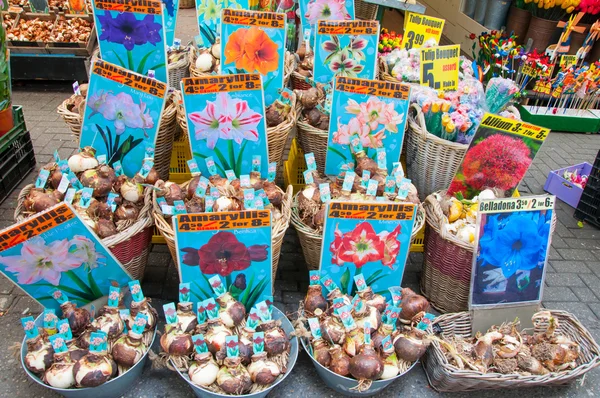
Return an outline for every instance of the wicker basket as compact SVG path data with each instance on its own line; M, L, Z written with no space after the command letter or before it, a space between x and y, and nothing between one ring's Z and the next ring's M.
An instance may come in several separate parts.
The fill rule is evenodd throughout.
M81 130L82 120L82 116L78 113L70 111L67 106L71 103L76 96L74 93L72 96L62 102L57 108L57 112L63 119L68 126L72 133L78 140Z
M196 5L195 0L181 0L179 3L179 7L180 9L184 9L195 8Z
M379 6L375 4L368 3L362 0L354 0L355 13L356 19L365 20L375 20L376 18Z
M435 308L441 312L458 312L468 310L468 305L473 259L474 246L458 239L457 237L447 231L445 227L448 221L442 210L439 202L434 195L430 195L423 201L426 214L426 223L424 249L424 260L420 285L422 294L426 297ZM553 217L551 225L551 233L555 230L556 222L556 216L553 212ZM445 192L439 192L437 194L443 196Z
M397 83L399 82L399 80L392 76L389 70L389 68L383 57L379 57L378 60L378 79L383 81L387 81Z
M302 150L305 154L310 153L314 154L317 166L317 169L321 175L325 175L325 164L326 160L329 134L327 130L322 130L310 125L302 113L302 107L299 101L298 103L296 112L298 117L297 126L297 140Z
M117 227L119 232L117 234L102 240L103 244L109 249L134 279L140 280L143 278L148 256L154 221L151 215L152 209L152 188L146 188L144 194L144 205L140 211L138 219L132 224L128 226ZM20 222L29 217L24 208L24 200L34 185L30 184L22 189L18 197L14 215L15 222Z
M299 191L294 198L291 214L291 222L298 234L307 267L310 270L318 270L320 267L320 261L323 236L322 233L318 232L311 228L303 222L299 215L296 197L303 191ZM411 242L412 242L425 223L426 214L422 206L418 206L415 222L411 236Z
M543 376L514 374L484 373L468 370L462 370L450 364L440 346L439 342L433 341L423 360L425 371L430 384L434 389L440 392L455 392L528 387L565 385L584 375L588 371L598 366L600 362L600 348L588 331L574 315L564 311L549 311L558 321L559 325L555 332L560 335L564 335L580 345L580 353L576 368L571 370L551 373ZM471 337L471 318L468 311L440 316L433 322L441 327L445 338L454 336ZM535 333L544 333L547 328L547 322L535 324Z
M292 187L288 186L287 191L283 193L282 207L281 211L282 217L273 223L272 228L272 244L271 248L272 252L272 268L273 284L276 278L276 274L284 236L286 231L289 226L291 210L292 194ZM167 221L164 217L160 208L156 200L156 191L153 190L153 216L157 227L161 234L164 238L171 254L173 261L177 266L177 258L175 244L173 227L171 221ZM185 192L185 190L189 182L180 185Z
M190 63L189 54L189 50L183 53L183 57L176 62L168 64L167 71L168 69L168 76L169 86L176 90L180 90L180 83L183 78L190 76L190 69L189 67Z
M274 127L267 127L267 138L269 158L269 162L277 162L278 168L283 167L283 163L282 160L285 147L289 136L295 124L297 117L296 95L293 93L290 99L291 103L291 110L284 122ZM181 94L176 92L174 101L177 105L177 122L184 133L187 134L187 120Z

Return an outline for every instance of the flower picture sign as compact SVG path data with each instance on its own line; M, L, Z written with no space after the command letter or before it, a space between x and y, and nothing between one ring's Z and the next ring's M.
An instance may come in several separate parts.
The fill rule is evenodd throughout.
M322 20L318 22L316 36L314 52L315 54L313 75L316 82L328 84L337 76L354 77L366 79L375 79L378 41L379 35L379 23L375 21L332 21Z
M315 28L319 20L330 20L334 21L351 20L355 20L355 7L354 0L299 0L300 18L304 40L309 42L311 48L315 38Z
M534 158L551 130L531 124L486 113L473 138L458 170L448 190L449 194L461 193L464 198L470 199L486 188L495 188L505 192L504 197L510 197L526 173Z
M154 71L155 78L163 82L168 83L165 23L163 17L163 6L161 0L133 0L125 3L121 0L92 0L95 22L97 29L101 59L146 76L149 70Z
M471 288L470 307L489 306L498 307L540 303L542 299L542 292L551 237L551 226L554 209L555 197L547 195L481 201L477 215L477 233L473 261L473 270L471 280Z
M70 204L63 202L49 209L35 215L0 232L0 272L46 308L60 310L59 303L52 295L57 291L66 293L70 300L81 306L108 294L112 285L124 286L132 279L118 261L91 230L79 217Z
M326 155L325 174L332 175L338 173L340 163L347 163L352 161L350 139L354 134L358 135L367 156L376 158L378 148L383 148L386 153L387 170L393 170L395 162L399 161L402 148L408 108L410 91L410 86L406 84L337 76L335 80L332 101L332 110L330 120L327 156Z
M249 9L249 0L195 0L198 23L201 38L204 46L209 47L216 43L217 38L221 36L221 11L226 8L231 9Z
M221 70L222 74L251 73L259 73L262 77L265 105L269 106L280 96L284 80L284 71L286 28L286 14L256 11L223 9L222 14L222 36L221 45L222 63Z
M179 0L162 0L165 30L165 39L167 47L171 47L174 45L175 33L177 22L177 17L179 9Z
M205 162L209 158L213 159L216 172L223 177L227 177L225 170L233 170L236 176L243 175L242 171L251 169L253 156L257 155L264 159L268 159L268 154L264 102L260 74L240 74L195 78L186 78L181 81L184 106L188 122L188 134L193 157L197 159L200 172L206 176L214 175L214 170L209 170ZM262 173L263 179L268 177L268 169L263 166Z
M272 281L271 214L270 210L246 210L248 211L193 214L179 214L174 217L175 242L181 282L191 282L191 302L198 302L213 297L213 288L220 284L249 310L252 306L272 296Z
M320 265L321 274L330 277L343 292L353 296L355 292L354 276L362 274L367 283L377 294L388 295L388 288L399 284L402 279L410 246L411 235L416 215L416 205L407 203L379 202L344 202L332 201L327 205Z
M146 154L146 147L155 145L167 88L165 83L130 71L98 59L92 66L80 141L80 147L91 146L97 150L97 156L106 155L106 163L112 166L116 162L120 162L126 176L133 177L142 167Z

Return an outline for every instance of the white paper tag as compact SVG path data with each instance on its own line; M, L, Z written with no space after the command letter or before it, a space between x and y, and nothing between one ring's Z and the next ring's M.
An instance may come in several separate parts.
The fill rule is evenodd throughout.
M57 189L60 192L64 194L67 190L69 185L69 180L66 174L62 174L61 180Z

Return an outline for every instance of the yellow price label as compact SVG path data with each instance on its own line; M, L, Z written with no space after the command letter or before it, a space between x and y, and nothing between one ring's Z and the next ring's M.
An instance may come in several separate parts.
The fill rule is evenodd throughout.
M450 45L448 46L441 46L421 49L420 81L421 85L426 85L435 89L445 91L458 89L459 69L460 45Z
M575 66L577 63L577 56L575 55L562 55L560 59L560 63L559 64L561 68L567 68L571 66Z
M521 121L510 119L487 113L483 117L480 127L485 128L490 128L507 132L507 133L537 140L544 141L550 132L550 129L545 128Z
M403 35L402 47L408 50L415 48L420 48L428 40L432 38L439 44L445 22L445 19L436 18L420 14L408 13L405 19L404 36Z

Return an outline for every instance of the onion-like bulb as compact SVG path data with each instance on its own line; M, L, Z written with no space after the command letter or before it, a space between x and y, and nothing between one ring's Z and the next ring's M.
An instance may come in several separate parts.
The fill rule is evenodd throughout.
M95 330L99 330L104 332L108 334L109 339L113 339L121 335L124 329L124 325L123 321L120 316L118 308L105 307L104 313L92 321L91 325Z
M89 353L78 361L73 368L73 374L75 378L75 384L79 387L96 387L106 382L117 373L117 365L108 356L96 353Z
M220 304L219 316L223 322L224 325L230 328L238 326L245 319L246 313L244 305L239 302L232 297L230 293L227 292L215 300Z
M265 386L272 384L281 373L279 367L273 362L268 360L266 351L252 355L252 363L248 367L248 372L253 383Z
M265 335L264 338L264 344L265 350L269 356L275 356L283 353L289 351L290 347L289 340L285 333L279 326L275 320L271 320L263 323L259 325L259 329L263 331Z
M381 314L384 313L386 306L386 302L383 296L378 294L374 294L371 287L368 287L363 290L358 292L359 297L368 305L376 308Z
M219 368L211 353L207 352L208 353L196 354L195 357L195 361L190 366L188 372L191 381L195 384L203 387L207 387L211 385L216 381Z
M191 335L183 332L175 325L165 325L165 333L161 337L160 342L162 350L168 354L174 356L186 356L191 354L193 350L193 343Z
M91 169L98 167L99 163L95 156L95 150L90 147L85 147L80 152L76 154L71 156L68 160L68 165L70 169L73 173L79 173Z
M411 323L414 317L424 312L428 312L430 308L430 304L426 298L422 296L417 294L409 288L403 288L402 291L401 311L399 316L400 320L404 323Z
M225 341L227 336L231 336L233 334L230 329L225 326L222 322L220 318L213 320L209 320L208 332L204 335L210 352L214 354L221 350L221 348L225 347Z
M349 369L352 376L358 380L376 380L380 378L384 370L384 364L382 360L370 344L364 344L361 348L358 354L351 359Z
M338 375L345 376L349 375L350 358L345 352L339 345L335 345L330 348L331 362L329 369L330 370Z
M27 353L24 359L25 366L33 373L40 374L50 367L53 361L54 350L50 344L44 341L39 334L37 337L27 340Z
M361 314L356 314L355 319L358 329L364 330L364 326L365 322L369 322L371 326L372 330L378 329L381 324L381 315L378 310L374 307L369 306L365 305L364 308L364 312Z
M249 391L252 385L251 378L246 368L241 363L241 358L237 357L229 357L225 359L225 366L221 367L217 375L217 383L220 388L228 394L233 394L240 395Z
M126 321L128 329L131 330L133 327L135 318L139 312L147 316L147 322L144 330L154 330L157 320L157 312L153 307L149 305L147 297L142 300L138 302L132 301L130 307L130 316Z
M48 370L44 373L43 381L47 384L55 388L60 388L64 389L69 388L75 385L74 368L76 362L70 359L69 352L63 352L54 355L54 362Z
M398 360L394 352L392 355L388 356L384 359L384 367L383 372L380 378L383 380L392 378L397 376L399 372Z
M146 347L142 340L142 336L134 333L131 330L128 335L123 335L113 344L111 352L114 360L117 364L128 368L133 366L141 360L146 351Z
M197 324L197 317L193 310L193 303L189 302L185 303L181 302L177 304L177 311L178 323L179 327L183 332L190 333L196 328Z
M429 344L425 340L415 337L415 336L399 334L394 339L394 347L398 358L406 361L412 363L416 361L423 356L426 351Z
M332 361L331 355L327 343L323 339L313 340L312 346L313 348L313 355L316 361L326 368L330 366Z
M343 325L339 319L335 316L324 316L320 323L321 329L323 333L323 336L326 340L331 341L335 344L343 344L345 339L346 333L345 329Z
M317 316L319 315L314 313L318 308L323 314L327 309L328 305L327 300L323 296L322 291L322 287L319 283L319 285L310 285L308 288L307 294L304 301L304 310L308 317Z
M120 188L120 193L124 199L133 203L136 203L142 199L143 195L143 186L137 183L132 180L126 180Z

